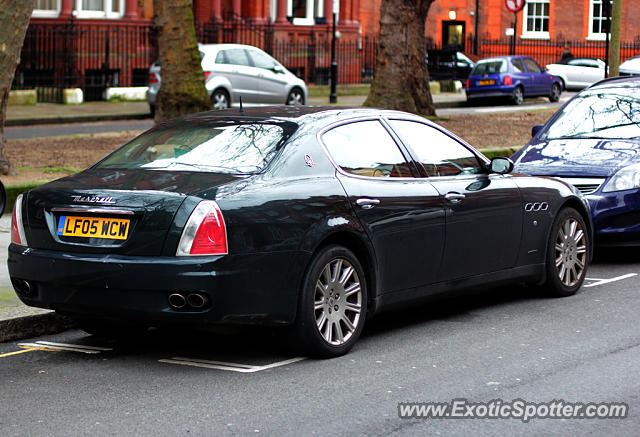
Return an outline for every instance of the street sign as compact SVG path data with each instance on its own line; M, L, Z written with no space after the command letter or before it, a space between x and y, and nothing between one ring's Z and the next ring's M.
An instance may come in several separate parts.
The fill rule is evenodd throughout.
M505 0L505 4L508 10L515 13L518 12L523 9L525 4L525 0Z

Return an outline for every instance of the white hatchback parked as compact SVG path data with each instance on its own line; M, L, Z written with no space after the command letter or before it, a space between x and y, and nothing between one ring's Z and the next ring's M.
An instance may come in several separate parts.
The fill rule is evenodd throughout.
M211 98L214 109L225 109L239 102L241 97L243 103L254 104L277 104L302 105L306 103L308 92L305 82L297 77L264 51L252 46L236 44L199 44L199 48L202 58L202 66L205 76L205 85ZM161 85L160 64L158 60L149 68L149 86L147 94L147 99L152 115L155 113L155 104L157 95Z

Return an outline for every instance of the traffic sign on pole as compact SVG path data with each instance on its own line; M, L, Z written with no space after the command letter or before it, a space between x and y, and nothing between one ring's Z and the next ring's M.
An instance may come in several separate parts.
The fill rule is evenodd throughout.
M523 9L525 4L525 0L505 0L505 4L507 9L512 12L518 12Z

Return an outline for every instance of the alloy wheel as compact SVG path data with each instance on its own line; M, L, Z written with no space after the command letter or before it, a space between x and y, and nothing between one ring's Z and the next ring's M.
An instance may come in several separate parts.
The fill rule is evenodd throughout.
M555 261L556 271L559 279L566 287L572 287L578 284L584 274L587 263L587 249L585 232L581 224L575 219L569 216L559 228L556 238L555 247Z
M314 297L314 314L317 328L326 343L336 346L342 345L349 341L359 324L362 310L362 292L361 283L355 268L350 262L343 258L337 258L325 265L316 283Z

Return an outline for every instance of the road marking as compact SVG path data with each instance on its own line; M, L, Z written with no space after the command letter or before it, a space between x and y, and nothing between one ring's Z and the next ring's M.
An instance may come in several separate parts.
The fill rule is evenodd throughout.
M73 344L57 343L45 341L38 341L34 343L19 343L18 346L21 347L31 348L50 351L64 351L77 352L89 354L97 354L99 353L113 350L112 348L108 348Z
M628 273L630 274L623 275L609 279L586 278L584 279L586 280L593 281L597 281L596 282L585 285L582 286L586 288L588 287L592 287L605 284L622 280L637 276L639 274L635 273Z
M39 348L25 347L24 349L17 351L1 354L0 353L0 358L8 357L20 354L34 351L38 350L42 350Z
M212 369L237 372L242 373L253 373L269 369L283 366L307 359L304 357L298 357L261 366L252 365L217 361L194 359L179 357L174 357L171 359L162 359L158 362L173 364Z

